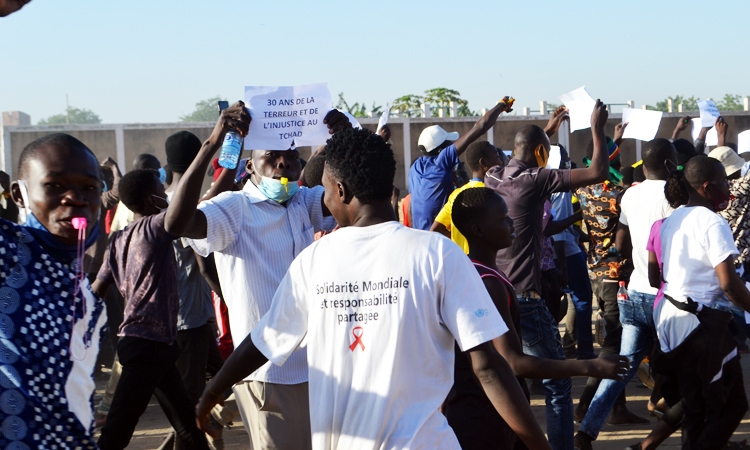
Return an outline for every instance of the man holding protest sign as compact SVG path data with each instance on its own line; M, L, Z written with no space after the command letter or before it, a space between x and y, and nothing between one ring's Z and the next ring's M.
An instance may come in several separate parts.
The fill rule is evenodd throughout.
M323 204L323 188L297 188L301 169L298 150L287 148L280 150L255 150L245 169L249 174L249 180L242 191L226 192L198 205L203 177L213 156L221 146L227 131L236 129L244 138L251 127L251 117L242 101L222 112L214 130L184 175L174 194L166 219L166 227L172 233L189 238L190 245L202 256L214 253L225 302L228 308L234 343L239 345L270 307L273 296L293 259L312 242L315 232L333 230L335 222ZM311 447L307 381L308 377L305 349L294 353L283 368L266 364L234 387L235 396L254 449L307 449ZM340 112L334 110L325 117L332 132L350 124ZM280 148L278 143L270 148Z

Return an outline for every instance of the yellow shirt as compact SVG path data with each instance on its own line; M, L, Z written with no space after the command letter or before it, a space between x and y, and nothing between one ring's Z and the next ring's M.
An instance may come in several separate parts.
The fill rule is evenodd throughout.
M478 181L472 180L461 187L453 191L450 195L447 201L435 219L435 221L446 227L451 233L451 240L463 249L467 255L469 251L468 243L464 237L453 224L451 215L453 203L458 194L464 190L469 188L484 187L485 183L482 181Z

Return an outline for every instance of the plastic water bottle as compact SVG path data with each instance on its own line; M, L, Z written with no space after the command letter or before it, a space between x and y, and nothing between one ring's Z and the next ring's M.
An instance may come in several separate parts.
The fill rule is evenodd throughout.
M619 288L617 294L617 301L628 301L629 299L626 287L625 286L625 281L620 281L619 284Z
M233 130L231 130L226 133L218 161L220 166L227 169L235 169L237 166L242 148L242 139L239 133Z

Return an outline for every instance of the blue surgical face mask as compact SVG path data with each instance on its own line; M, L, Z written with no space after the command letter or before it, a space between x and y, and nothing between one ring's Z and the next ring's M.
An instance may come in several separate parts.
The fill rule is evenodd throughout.
M163 184L166 182L167 176L166 170L163 167L158 169L160 183Z
M262 177L258 187L263 194L268 198L277 202L282 203L292 198L297 192L299 188L298 184L283 177L279 180L267 177Z

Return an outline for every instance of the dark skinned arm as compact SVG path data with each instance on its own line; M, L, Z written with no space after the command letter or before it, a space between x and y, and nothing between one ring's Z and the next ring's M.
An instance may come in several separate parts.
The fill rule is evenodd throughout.
M588 168L571 169L570 176L571 190L605 181L609 173L609 158L604 130L608 117L608 113L606 109L606 105L597 99L591 118L591 129L594 149L590 164Z
M218 431L210 425L210 413L213 407L224 400L224 392L266 363L268 359L257 349L252 340L252 336L248 335L224 363L222 367L205 388L196 408L196 421L199 428L213 437L218 437Z
M623 258L627 258L628 259L632 257L632 243L630 235L629 227L621 222L619 222L615 238L615 243L617 250Z
M242 137L247 135L250 123L250 116L243 102L240 101L222 111L215 127L210 136L203 144L198 154L183 176L181 181L174 192L173 198L165 217L165 229L173 235L195 239L203 239L207 237L207 221L203 212L197 209L200 200L203 178L214 155L221 147L225 136L228 131L233 129L239 132Z
M446 226L436 221L431 225L430 231L439 233L448 238L452 237L451 236L451 233L447 228Z
M486 135L486 134L495 123L502 112L511 112L513 109L506 106L510 99L506 96L476 122L470 131L459 138L454 144L456 148L457 156L461 156L465 152L469 145L479 138Z
M555 253L557 264L560 269L560 283L562 288L568 288L569 284L568 276L567 263L567 258L564 241L554 241L553 246Z
M544 236L549 237L559 233L563 231L574 224L574 223L582 220L582 211L579 210L572 215L564 219L558 220L550 220L547 225L543 231Z
M211 199L224 192L233 191L237 190L237 187L234 181L238 170L245 170L245 167L238 167L234 169L223 169L216 181L212 185L209 190L200 200L203 201Z
M553 136L559 129L561 125L565 120L569 120L568 109L563 105L554 110L551 115L550 119L544 129L545 133L549 137Z
M726 138L728 129L728 125L721 116L717 120L715 127L717 132L717 140L718 138L717 146L726 146Z
M661 271L658 264L658 260L655 252L649 251L648 264L648 277L650 286L654 288L659 289L661 285Z
M196 253L195 252L196 259L200 272L214 293L221 298L223 298L223 296L213 253L204 258Z
M734 255L730 255L727 259L715 267L721 289L732 302L745 311L750 312L750 293L746 287L745 282L737 275L734 263Z
M678 139L681 132L685 130L692 120L690 116L685 116L680 118L677 123L673 131L671 138L674 140Z
M474 372L486 395L502 418L526 445L529 449L551 449L551 448L532 412L525 396L506 361L500 356L490 342L486 342L467 351Z
M524 354L518 332L514 327L508 303L508 294L504 284L497 279L485 278L484 283L495 305L509 329L505 334L493 340L493 344L502 357L506 360L516 376L535 379L558 378L567 378L573 376L587 376L597 378L609 378L619 380L624 376L628 369L629 362L627 358L619 355L612 355L600 358L588 360L555 360L540 358Z

